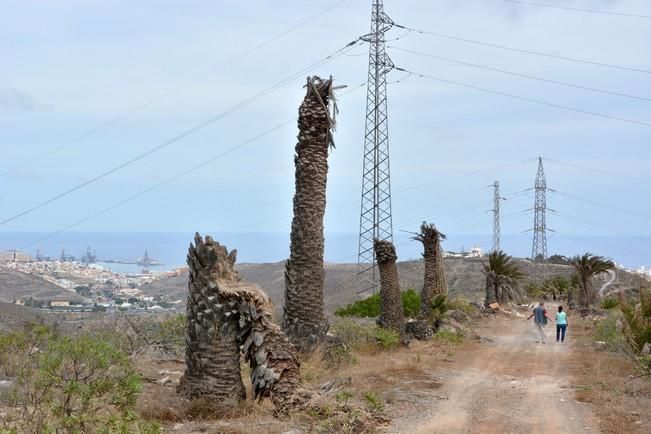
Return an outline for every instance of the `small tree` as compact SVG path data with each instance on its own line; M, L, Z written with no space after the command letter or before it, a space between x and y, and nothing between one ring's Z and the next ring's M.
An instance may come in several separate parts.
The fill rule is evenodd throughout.
M611 259L589 253L588 253L568 259L569 263L574 267L575 272L579 285L578 301L580 306L585 308L595 303L598 299L598 295L592 285L592 278L598 275L615 269L615 264Z
M483 263L483 272L486 277L486 285L485 289L486 293L485 302L487 306L495 302L506 303L522 296L519 284L524 275L516 264L513 262L512 257L501 251L496 251L489 253L488 263Z

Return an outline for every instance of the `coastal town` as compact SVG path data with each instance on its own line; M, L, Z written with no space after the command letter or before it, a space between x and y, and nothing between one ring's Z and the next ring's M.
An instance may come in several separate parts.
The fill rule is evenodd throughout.
M18 297L11 301L16 304L57 311L72 312L109 311L113 310L144 311L176 310L181 303L181 300L173 300L163 296L148 296L141 288L158 280L177 276L183 274L186 269L180 268L164 271L151 271L145 268L138 272L117 272L96 263L89 250L78 262L75 258L66 257L65 252L56 260L40 257L33 258L27 255L14 255L4 252L0 257L0 272L12 272L37 278L35 285L52 285L61 290L59 295L42 298L38 298L30 295ZM141 265L151 265L155 262L145 253L144 258L150 263ZM143 262L143 256L137 262Z

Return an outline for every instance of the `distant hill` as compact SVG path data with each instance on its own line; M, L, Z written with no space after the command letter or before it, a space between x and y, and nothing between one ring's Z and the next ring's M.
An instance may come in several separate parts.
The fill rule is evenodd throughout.
M60 300L79 301L83 300L79 296L39 277L11 270L0 268L0 302L4 302L11 303L15 300L29 298L30 296L36 299L47 301L55 299Z
M325 301L326 312L332 313L335 309L368 295L369 292L358 294L359 291L364 289L364 285L357 274L357 264L326 264ZM451 296L462 296L475 301L483 301L485 280L482 270L482 260L475 258L446 258L445 263L447 279ZM237 268L242 279L260 285L270 296L276 307L282 307L284 286L284 262L260 264L239 264ZM187 295L187 273L172 278L160 280L140 287L148 295L164 294L184 301ZM402 289L412 288L419 290L423 284L424 261L407 261L397 263ZM616 280L610 288L635 288L639 286L639 276L631 273L618 271ZM549 264L548 269L549 275L562 275L568 277L573 273L570 266ZM518 264L525 273L535 279L532 264L526 260L517 260ZM601 284L605 279L598 279L597 284Z

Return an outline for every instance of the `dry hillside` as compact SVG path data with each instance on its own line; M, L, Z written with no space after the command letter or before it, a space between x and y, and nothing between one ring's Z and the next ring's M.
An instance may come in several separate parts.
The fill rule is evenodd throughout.
M36 299L47 301L53 299L68 300L72 301L81 300L79 296L43 279L39 277L11 270L0 268L0 302L12 303L14 300L32 297Z
M357 264L326 264L325 303L327 312L333 312L336 308L350 303L367 295L357 293L365 287L357 275ZM482 273L482 259L446 258L445 264L450 293L453 297L461 295L476 302L484 299L484 277ZM260 264L241 264L237 266L242 279L258 284L267 291L276 306L282 305L284 286L284 262ZM165 294L184 301L187 294L187 273L176 277L161 280L145 285L141 289L148 295ZM422 261L398 262L398 269L403 290L409 288L420 289L423 281L424 266ZM618 271L617 278L612 287L634 288L639 285L637 275ZM569 276L572 272L571 266L549 265L549 274ZM518 260L519 265L529 276L533 276L533 269L528 260Z

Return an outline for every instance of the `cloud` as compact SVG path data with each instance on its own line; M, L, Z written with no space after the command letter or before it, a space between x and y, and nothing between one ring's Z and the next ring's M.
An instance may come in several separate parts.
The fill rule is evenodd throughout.
M12 111L51 111L55 108L53 105L40 102L36 100L30 95L17 89L9 87L0 87L0 109Z

